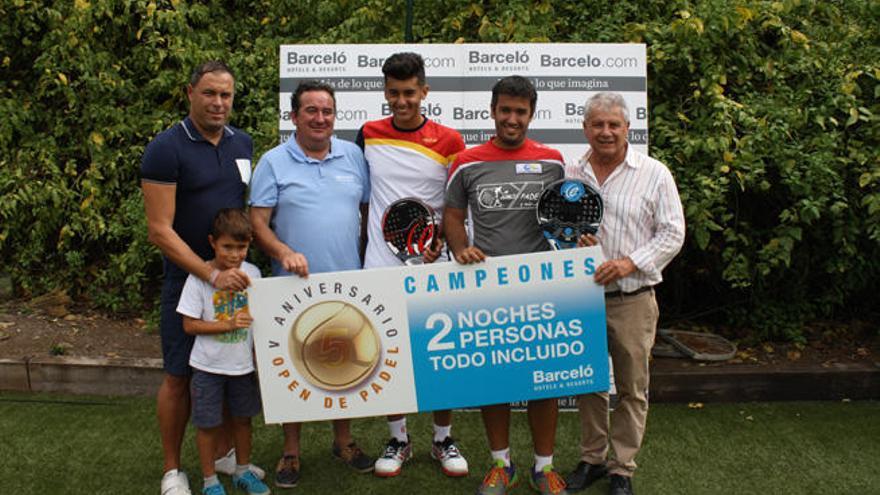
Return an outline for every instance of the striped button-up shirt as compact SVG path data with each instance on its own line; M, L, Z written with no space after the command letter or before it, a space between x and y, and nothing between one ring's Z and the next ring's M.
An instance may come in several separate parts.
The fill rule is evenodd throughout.
M629 257L639 270L606 286L606 291L632 292L642 287L656 285L662 281L661 272L680 250L683 244L685 233L685 223L681 201L672 175L664 164L637 151L628 145L625 161L614 169L600 187L589 160L592 151L589 147L577 164L571 164L566 167L566 176L582 180L599 190L604 203L604 214L597 236L604 255L607 260Z

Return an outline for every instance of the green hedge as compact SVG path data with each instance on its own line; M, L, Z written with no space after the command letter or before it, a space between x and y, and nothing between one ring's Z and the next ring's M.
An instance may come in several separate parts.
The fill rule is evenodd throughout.
M706 314L754 329L756 338L801 338L801 323L812 318L874 315L880 275L880 41L880 4L872 0L825 1L634 1L620 2L482 1L415 1L414 35L417 42L644 42L648 45L651 153L671 166L679 184L688 219L688 239L683 252L668 270L661 294L667 316L683 317ZM405 1L158 1L86 0L43 2L8 0L0 4L0 217L0 270L11 276L17 295L26 296L61 287L99 307L119 312L140 311L155 300L160 267L157 251L147 243L137 178L140 156L148 140L187 113L183 85L190 67L208 58L225 58L238 72L234 124L252 133L258 155L277 142L278 45L282 44L403 42Z

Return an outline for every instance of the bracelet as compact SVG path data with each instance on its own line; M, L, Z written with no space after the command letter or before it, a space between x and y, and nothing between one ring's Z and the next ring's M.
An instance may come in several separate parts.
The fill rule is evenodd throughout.
M215 287L215 284L216 280L220 274L220 270L214 268L209 277L209 282L212 287Z

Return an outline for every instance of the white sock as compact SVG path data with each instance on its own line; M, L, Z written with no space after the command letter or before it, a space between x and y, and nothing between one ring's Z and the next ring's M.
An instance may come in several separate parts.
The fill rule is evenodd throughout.
M511 467L510 452L510 447L504 449L496 451L491 451L491 454L493 461L503 460L505 467Z
M220 459L228 457L230 457L234 458L235 456L235 450L233 446L225 455L224 455L220 457Z
M553 455L546 456L542 456L535 454L534 459L535 457L535 462L534 471L537 473L542 471L544 467L549 465L552 466L553 460Z
M451 425L441 426L434 424L433 427L434 435L433 442L443 442L446 438L450 436L451 432Z
M163 478L177 477L178 473L178 469L171 469L164 473Z
M240 477L246 473L249 470L250 464L246 464L242 465L240 464L236 464L235 471L235 476Z
M209 477L204 477L204 479L203 484L205 488L215 485L219 484L219 480L217 475L215 474Z
M408 437L406 427L406 419L405 417L398 420L388 422L389 430L392 437L396 439L400 442L406 443L408 441Z

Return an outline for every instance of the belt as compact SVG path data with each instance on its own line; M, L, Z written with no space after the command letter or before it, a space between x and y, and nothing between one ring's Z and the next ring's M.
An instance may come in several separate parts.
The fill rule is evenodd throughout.
M644 286L633 291L629 292L624 292L620 290L608 292L605 292L605 296L606 298L634 296L648 291L653 290L653 286Z

